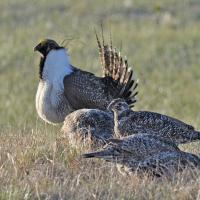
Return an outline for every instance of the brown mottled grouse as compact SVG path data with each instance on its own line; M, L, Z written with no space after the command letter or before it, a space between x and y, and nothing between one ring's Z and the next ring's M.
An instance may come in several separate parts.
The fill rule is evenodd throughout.
M130 136L119 139L110 139L110 143L103 149L95 152L83 154L82 157L85 158L100 158L106 161L116 163L119 170L122 174L141 173L141 174L146 173L149 175L162 176L168 176L174 173L181 171L185 168L190 167L200 167L200 158L195 155L188 153L180 151L176 145L170 141L158 136L149 134L138 134Z
M114 136L113 131L114 125L113 114L111 113L96 109L81 109L75 111L71 113L66 117L61 131L67 136L71 145L75 147L79 144L80 140L83 144L83 141L89 139L89 141L92 141L93 146L105 145L107 140L113 137Z
M105 149L96 152L85 154L83 154L83 157L87 158L92 157L102 158L107 161L111 161L116 160L120 163L121 162L123 163L124 159L126 159L130 158L136 161L140 161L142 159L146 158L159 152L168 151L180 151L178 147L173 143L161 137L155 135L147 134L138 134L129 136L119 139L114 138L108 140L109 143L103 148Z
M114 112L114 124L115 122L114 128L116 135L120 136L122 133L127 135L141 133L146 133L158 135L170 139L177 144L184 143L194 141L200 139L200 132L196 131L193 126L187 124L177 119L168 116L153 112L145 111L135 111L131 110L126 102L122 99L114 99L109 105L107 109Z
M135 172L135 167L137 167L137 172L144 172L151 175L159 177L164 176L172 177L175 173L183 171L185 169L193 169L195 168L200 169L200 158L197 156L193 154L181 151L167 152L169 151L165 152L162 152L149 157L146 159L137 163L137 164L131 162L131 160L127 160L126 166L126 170L130 173Z

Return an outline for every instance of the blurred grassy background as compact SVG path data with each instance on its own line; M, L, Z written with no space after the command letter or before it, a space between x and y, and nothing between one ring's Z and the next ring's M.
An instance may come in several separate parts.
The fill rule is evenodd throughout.
M199 125L200 116L199 112L200 102L199 88L200 78L199 68L200 60L200 36L199 32L200 26L200 2L197 0L171 0L167 1L163 0L158 1L152 0L147 2L143 0L107 1L90 0L82 1L74 0L76 1L63 0L59 1L51 0L34 1L18 0L1 0L0 5L0 25L1 29L0 40L1 47L0 50L0 107L1 115L0 119L1 125L10 125L24 127L24 123L31 126L36 122L36 115L34 103L35 94L38 82L38 66L39 56L33 53L33 48L40 38L49 37L61 42L65 39L73 39L69 42L68 46L71 57L72 64L100 75L100 67L98 57L97 47L94 34L94 28L100 31L100 23L104 22L105 36L109 36L110 28L112 33L115 46L122 49L122 54L127 56L129 60L129 64L134 67L136 75L140 82L138 101L136 109L146 109L153 110L175 116L197 126Z
M113 0L109 1L103 0L58 0L34 0L30 1L26 0L0 0L0 107L0 121L1 135L18 134L32 134L35 132L46 135L47 138L55 135L60 127L56 128L46 124L41 120L37 116L35 108L35 97L38 81L38 68L39 56L33 53L33 47L37 44L39 39L48 37L60 42L66 39L69 40L68 47L71 58L72 64L86 70L92 71L100 76L101 70L99 62L97 46L94 33L94 27L100 32L100 25L103 21L105 37L109 38L109 32L111 29L114 45L121 50L123 55L128 57L130 66L134 66L136 76L139 80L139 91L138 102L135 108L137 110L150 110L155 111L173 116L183 120L191 124L200 129L200 95L199 91L200 79L200 74L199 70L200 62L200 0L151 0L147 1L143 0ZM191 151L199 152L199 142L191 146ZM4 154L6 149L1 146L0 151L4 150Z

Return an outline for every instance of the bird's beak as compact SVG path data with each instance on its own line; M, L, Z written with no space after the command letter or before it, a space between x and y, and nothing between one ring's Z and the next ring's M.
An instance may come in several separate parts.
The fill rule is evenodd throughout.
M37 51L39 51L41 46L39 43L38 45L34 47L34 52Z

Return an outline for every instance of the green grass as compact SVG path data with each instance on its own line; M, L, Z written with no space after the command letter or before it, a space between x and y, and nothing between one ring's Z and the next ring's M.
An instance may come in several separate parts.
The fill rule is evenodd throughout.
M120 176L114 168L103 162L77 160L78 153L67 145L59 141L59 132L60 126L54 127L46 124L37 117L34 100L38 82L38 55L33 54L33 48L41 38L48 37L61 42L65 39L69 40L68 47L72 64L100 75L101 71L98 56L98 52L94 32L94 27L100 32L100 23L104 22L105 36L109 36L109 31L111 30L115 46L122 49L122 54L127 56L129 60L129 65L134 66L136 75L139 80L139 92L138 101L135 110L152 110L173 116L191 124L200 130L200 95L199 91L200 79L199 67L200 63L200 27L199 18L200 0L151 0L147 1L143 0L108 1L92 0L78 1L62 0L58 2L54 0L29 1L25 0L0 0L0 7L0 126L0 199L44 199L50 196L55 199L62 197L66 199L181 199L199 199L199 178L180 177L171 182L151 180L142 180L135 176L129 179ZM183 146L184 150L200 154L199 142Z

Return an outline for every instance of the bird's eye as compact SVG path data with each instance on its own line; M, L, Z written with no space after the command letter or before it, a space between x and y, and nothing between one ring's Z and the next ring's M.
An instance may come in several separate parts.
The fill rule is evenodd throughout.
M41 47L42 46L44 46L47 42L47 40L45 39L44 39L40 40Z

